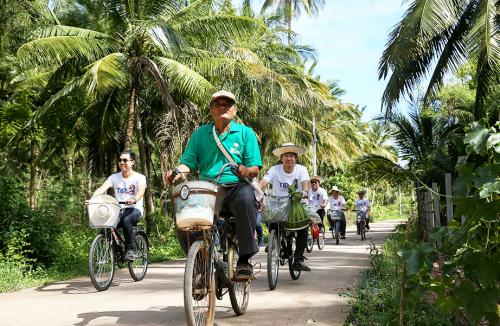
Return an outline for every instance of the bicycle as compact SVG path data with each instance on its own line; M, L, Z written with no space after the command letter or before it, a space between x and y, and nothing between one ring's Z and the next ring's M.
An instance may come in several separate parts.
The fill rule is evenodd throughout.
M315 242L316 240L319 250L323 250L325 243L324 232L319 232L320 230L318 224L311 221L310 220L308 230L309 228L309 233L308 235L306 249L308 253L312 252L313 247Z
M273 290L276 288L278 278L279 266L283 266L288 263L290 275L293 280L298 280L301 274L301 270L293 267L293 260L296 244L296 236L294 231L288 230L279 222L268 222L267 224L270 231L269 237L267 257L267 264L268 284L270 289Z
M254 278L240 279L235 278L238 258L238 242L236 238L235 217L222 216L214 223L202 225L198 224L182 228L186 231L193 231L201 233L197 240L189 246L186 262L184 277L184 302L187 325L192 326L206 326L213 325L215 317L215 299L221 300L228 291L233 310L237 316L245 314L248 306L250 290L250 285ZM179 197L185 201L191 196L198 194L204 195L208 194L224 198L220 193L219 181L224 169L230 167L234 174L238 168L227 162L220 170L217 180L210 179L210 182L202 181L187 181L175 187L172 198L173 202ZM192 185L202 182L215 186L210 190L196 190ZM219 205L215 202L214 209ZM188 190L183 192L183 188Z
M128 263L129 272L132 278L136 281L141 281L145 277L147 270L149 261L148 260L149 242L146 234L143 230L143 225L135 226L133 235L135 248L134 261L124 261L125 253L125 243L122 237L116 228L117 220L113 227L107 227L110 225L100 225L106 227L101 227L91 222L91 228L101 228L101 233L96 236L93 241L90 249L89 258L89 268L90 278L93 285L98 291L104 291L109 288L113 280L116 267L123 268L125 263ZM106 195L97 195L100 196L107 196L113 198L116 203L110 203L113 205L125 204L125 202L118 202L112 196ZM95 203L90 202L89 205L99 204L99 202ZM108 198L105 204L110 204ZM119 220L119 216L115 217Z
M351 210L354 211L357 213L357 219L358 229L361 236L361 240L363 241L366 240L366 231L367 233L366 226L366 220L368 219L366 211L362 210Z
M335 240L337 246L339 244L340 236L340 226L341 214L342 214L340 210L331 210L330 213L332 223L333 221L332 230L332 236Z

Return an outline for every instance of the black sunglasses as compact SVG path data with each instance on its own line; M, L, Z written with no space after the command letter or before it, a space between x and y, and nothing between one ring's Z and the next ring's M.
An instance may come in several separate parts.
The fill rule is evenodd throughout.
M318 181L312 181L309 183L313 184L318 183Z
M124 159L120 159L122 158L118 159L118 163L122 163L120 162L127 163L128 161L132 161L134 160Z

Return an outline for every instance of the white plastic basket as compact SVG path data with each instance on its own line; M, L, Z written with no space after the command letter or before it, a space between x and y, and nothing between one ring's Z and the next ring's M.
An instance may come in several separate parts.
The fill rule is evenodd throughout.
M181 230L185 230L208 229L212 227L214 222L214 216L218 214L225 194L220 190L218 185L205 181L189 181L180 184L175 187L172 195L175 213L177 227Z
M93 197L89 202L88 207L89 221L90 227L94 229L107 228L116 228L119 221L120 208L121 208L117 200L113 197L109 195L105 194L101 194Z
M331 219L341 219L342 213L342 211L340 210L331 210L330 213Z
M357 213L357 218L358 220L362 219L366 219L367 217L367 212L363 210L359 210L355 213Z

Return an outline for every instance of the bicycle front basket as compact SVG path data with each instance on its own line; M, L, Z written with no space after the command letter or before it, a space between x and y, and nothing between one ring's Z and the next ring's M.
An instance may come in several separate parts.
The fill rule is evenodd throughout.
M290 207L291 202L289 196L282 196L266 195L264 198L265 209L262 212L262 222L266 223L269 222L288 222Z
M332 219L341 219L342 213L342 211L340 210L331 210L330 213Z
M89 221L90 227L94 229L107 228L116 228L119 221L120 208L121 208L117 200L113 197L106 194L101 194L93 197L89 202L88 207Z
M358 210L357 213L357 219L366 219L367 213L366 211Z

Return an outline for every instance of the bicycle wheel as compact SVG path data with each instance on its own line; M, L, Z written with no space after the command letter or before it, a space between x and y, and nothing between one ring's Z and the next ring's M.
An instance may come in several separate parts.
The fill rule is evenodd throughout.
M145 277L148 266L148 250L149 246L147 237L145 233L141 231L137 231L134 235L135 255L135 260L128 263L128 266L130 274L135 281L141 281Z
M89 256L89 266L90 278L93 285L98 291L103 291L108 289L112 282L114 275L115 268L114 259L115 258L114 251L111 245L111 242L107 240L103 234L100 234L95 237L92 243Z
M319 250L323 250L324 248L325 242L324 233L319 233L318 236L317 242L318 248Z
M335 235L336 245L340 244L339 243L340 237L339 227L340 229L340 224L337 220L335 223Z
M309 226L308 229L308 234L306 248L307 252L310 253L312 252L314 244L314 238L313 234L314 232L311 226Z
M276 287L278 278L280 261L279 263L279 244L277 234L275 229L272 229L269 236L269 241L268 245L269 247L267 255L267 272L269 288L273 291Z
M289 240L287 241L289 256L289 262L288 260L289 266L289 271L291 276L293 280L295 280L299 279L301 272L302 271L298 269L294 269L293 264L295 248L296 248L296 238L294 237L288 237Z
M250 290L250 283L247 279L246 281L239 281L234 283L229 289L230 300L234 313L239 316L245 314L248 306ZM234 245L231 245L228 251L233 251L233 275L236 275L236 270L237 262L239 257L237 249ZM231 254L228 255L231 256Z
M362 230L361 231L361 240L366 240L366 224L365 220L362 220L361 223Z
M215 310L215 281L213 275L213 270L209 270L209 251L206 244L202 239L193 243L189 251L187 256L184 277L184 303L187 325L192 326L209 326L213 325Z

